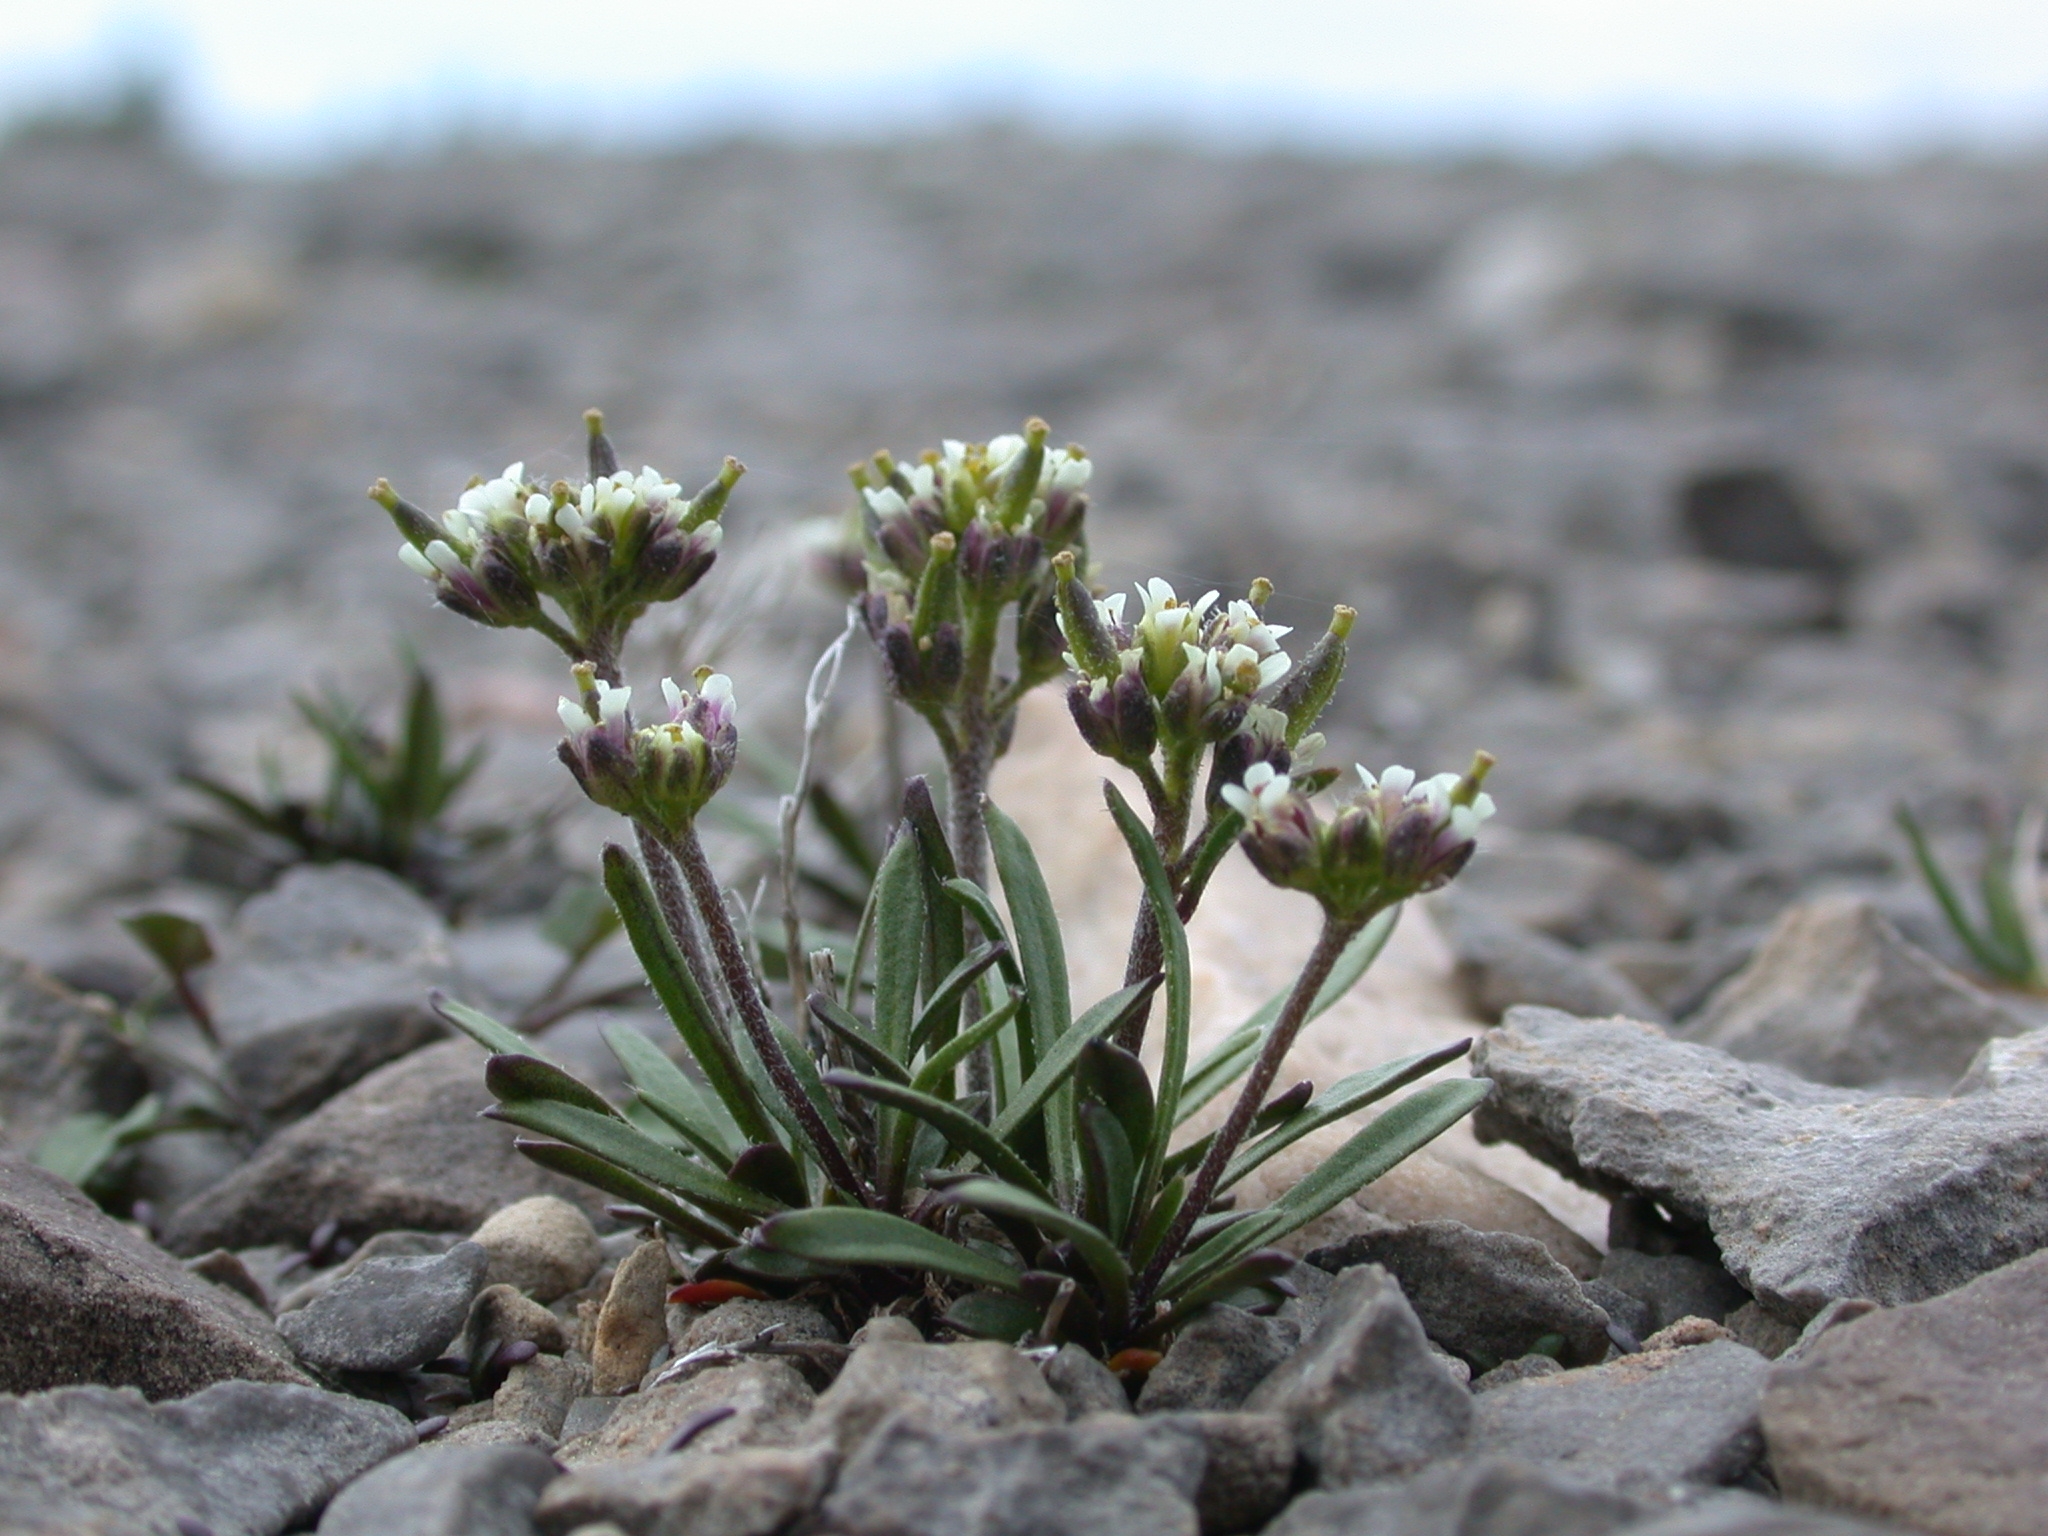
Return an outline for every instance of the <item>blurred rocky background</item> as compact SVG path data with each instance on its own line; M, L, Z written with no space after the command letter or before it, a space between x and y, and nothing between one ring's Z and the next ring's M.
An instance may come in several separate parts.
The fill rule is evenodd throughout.
M225 920L227 904L172 823L195 808L180 769L254 785L266 751L289 780L319 760L289 696L327 683L396 706L406 645L436 668L456 733L494 741L474 803L509 817L568 803L551 751L558 662L529 637L498 638L429 608L363 488L380 473L433 509L510 460L571 472L585 406L602 404L623 454L696 484L730 451L748 463L720 573L671 656L645 651L642 672L717 655L764 740L790 750L800 669L839 625L839 600L808 572L804 523L842 512L849 459L1005 430L1038 413L1098 459L1092 526L1106 581L1163 572L1187 591L1272 578L1275 615L1313 633L1336 601L1360 609L1352 674L1334 713L1333 757L1455 766L1480 744L1496 752L1504 836L1461 887L1476 902L1593 959L1672 1016L1693 1008L1789 904L1829 894L1869 897L1916 941L1958 962L1890 816L1907 799L1958 860L2043 784L2048 761L2048 164L1933 160L1870 173L1621 157L1568 170L1481 159L1409 163L1057 143L994 129L860 148L733 141L634 157L462 148L284 179L212 172L138 111L21 126L0 155L0 944L87 988L131 994L151 972L115 918L152 904ZM859 796L871 677L849 675L843 761ZM497 890L499 912L539 906L545 880Z

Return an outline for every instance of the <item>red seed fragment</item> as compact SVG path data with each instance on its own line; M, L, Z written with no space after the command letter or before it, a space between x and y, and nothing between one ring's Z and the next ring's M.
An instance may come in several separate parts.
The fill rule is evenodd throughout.
M668 1303L702 1307L711 1307L732 1299L768 1300L766 1293L755 1287L730 1278L705 1281L686 1283L673 1289L667 1296Z
M1107 1368L1115 1375L1146 1375L1157 1365L1163 1357L1160 1351L1133 1347L1119 1351L1106 1361Z

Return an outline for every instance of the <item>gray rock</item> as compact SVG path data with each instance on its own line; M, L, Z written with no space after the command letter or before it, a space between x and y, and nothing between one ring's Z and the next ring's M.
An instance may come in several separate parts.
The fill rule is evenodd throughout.
M1653 1255L1617 1248L1608 1253L1599 1280L1638 1299L1648 1308L1652 1319L1639 1338L1689 1316L1721 1322L1751 1298L1724 1269L1683 1254Z
M1653 867L1613 843L1566 834L1524 833L1490 839L1458 879L1459 901L1492 911L1524 927L1576 946L1626 938L1659 939L1671 936L1683 924L1683 915L1662 875Z
M542 1490L559 1472L548 1455L526 1446L437 1446L431 1444L389 1460L345 1488L324 1511L318 1529L322 1536L533 1536L533 1508Z
M736 1298L698 1314L672 1341L673 1352L678 1358L706 1345L744 1344L772 1326L778 1330L775 1337L779 1342L809 1342L834 1344L844 1342L841 1330L814 1307L799 1301Z
M1824 1511L1781 1504L1757 1495L1724 1489L1686 1507L1629 1528L1629 1536L1896 1536L1895 1529Z
M1811 1318L1777 1357L1788 1364L1797 1360L1829 1330L1881 1309L1878 1304L1861 1298L1841 1298L1830 1303Z
M1413 1476L1350 1489L1313 1491L1297 1499L1266 1531L1264 1536L1601 1536L1635 1526L1646 1509L1640 1501L1613 1492L1580 1486L1542 1469L1511 1461L1480 1458L1427 1469Z
M1687 1348L1647 1351L1598 1366L1528 1379L1478 1395L1471 1443L1474 1454L1505 1457L1540 1465L1579 1483L1624 1491L1653 1491L1681 1481L1717 1485L1738 1483L1756 1468L1763 1450L1756 1414L1769 1364L1752 1350L1725 1340Z
M1787 909L1749 966L1722 984L1681 1034L1746 1060L1782 1065L1813 1081L1852 1087L1886 1085L1913 1092L1942 1093L1965 1071L1986 1041L2023 1032L2025 1021L1904 938L1880 910L1866 899L1828 897Z
M558 1197L542 1195L521 1200L491 1215L470 1238L490 1254L489 1285L508 1284L545 1305L588 1284L603 1261L598 1235L583 1211Z
M1295 1329L1296 1341L1310 1333L1321 1316L1322 1308L1335 1282L1333 1274L1303 1259L1287 1272L1285 1279L1294 1287L1296 1294L1284 1300L1273 1315L1277 1324Z
M307 1383L273 1325L254 1304L193 1274L132 1229L114 1221L68 1183L15 1157L0 1154L0 1348L0 1392L21 1393L80 1383L138 1387L150 1398L181 1397L217 1381L236 1379Z
M1063 1344L1042 1367L1046 1382L1065 1407L1069 1418L1079 1418L1091 1413L1131 1413L1132 1405L1121 1381L1095 1356L1075 1344Z
M1577 1279L1533 1239L1509 1233L1479 1232L1453 1221L1431 1221L1388 1231L1362 1233L1309 1255L1309 1262L1335 1273L1367 1262L1382 1265L1394 1276L1430 1338L1483 1372L1532 1351L1541 1340L1555 1339L1558 1358L1567 1365L1596 1363L1609 1352L1608 1315L1587 1297Z
M1987 1072L1982 1090L1948 1099L1877 1098L1807 1082L1778 1067L1749 1063L1626 1020L1584 1021L1546 1010L1518 1009L1474 1048L1472 1070L1496 1083L1474 1120L1482 1139L1513 1140L1559 1169L1608 1194L1636 1190L1710 1229L1727 1268L1774 1316L1800 1324L1836 1297L1865 1297L1893 1305L1937 1295L2048 1243L2048 1066L2019 1052L2024 1040L1994 1042L1986 1051L2011 1065Z
M501 1344L516 1342L531 1342L545 1354L562 1354L569 1346L569 1334L561 1318L510 1285L487 1285L475 1298L463 1330L463 1358L471 1360L481 1359Z
M1774 1368L1765 1394L1763 1424L1775 1473L1788 1497L1893 1521L1944 1536L1997 1536L2042 1530L2048 1496L2048 1252L2000 1268L1940 1298L1870 1314L1831 1329L1812 1343L1797 1362Z
M1220 1411L1238 1408L1248 1396L1287 1356L1292 1342L1273 1321L1230 1306L1218 1305L1204 1309L1182 1328L1146 1380L1136 1403L1140 1413L1175 1411Z
M415 1443L411 1424L395 1409L302 1386L237 1381L220 1382L180 1401L150 1405L134 1389L71 1387L25 1397L0 1397L0 1528L26 1536L172 1532L180 1520L201 1524L218 1536L271 1536L315 1515L341 1485Z
M1410 1471L1461 1449L1472 1422L1472 1398L1432 1357L1422 1326L1391 1277L1378 1266L1364 1265L1346 1271L1333 1287L1317 1326L1296 1352L1245 1401L1247 1411L1280 1413L1292 1426L1299 1450L1322 1486L1341 1486Z
M887 1418L900 1410L909 1423L942 1432L1064 1424L1067 1410L1029 1358L1009 1346L992 1342L932 1344L871 1340L855 1349L833 1385L819 1399L805 1438L829 1442L848 1456Z
M848 1460L821 1509L822 1525L840 1536L1070 1536L1196 1536L1200 1526L1195 1505L1207 1456L1199 1434L1124 1416L1104 1416L1051 1427L976 1434L941 1431L904 1416L885 1424Z
M1599 959L1474 903L1441 899L1430 907L1453 951L1455 978L1468 1006L1479 1018L1496 1022L1508 1008L1522 1003L1545 1006L1581 1016L1621 1015L1662 1021L1662 1010L1633 983Z
M1504 1363L1485 1372L1471 1383L1471 1390L1476 1394L1498 1389L1523 1380L1560 1374L1565 1369L1555 1358L1547 1355L1531 1354Z
M570 1406L559 1434L560 1440L564 1442L595 1434L605 1426L618 1409L622 1400L616 1397L602 1397L591 1395L578 1398Z
M704 1370L676 1382L647 1387L624 1398L597 1430L561 1444L560 1457L565 1464L579 1467L648 1457L665 1451L678 1431L708 1412L729 1409L733 1412L693 1436L684 1453L692 1456L720 1452L735 1446L792 1445L803 1432L817 1398L794 1367L773 1358L754 1358Z
M429 1257L445 1253L461 1240L458 1234L390 1230L376 1233L365 1240L344 1259L312 1274L281 1294L275 1308L279 1314L299 1310L326 1294L364 1264L380 1259ZM304 1268L294 1268L293 1274L304 1275Z
M1581 1281L1587 1299L1607 1313L1610 1321L1610 1339L1620 1343L1614 1336L1617 1332L1638 1343L1655 1331L1658 1325L1655 1309L1648 1303L1600 1279Z
M1287 1503L1298 1459L1293 1434L1287 1421L1274 1414L1237 1412L1175 1413L1149 1417L1147 1425L1187 1431L1199 1437L1205 1452L1202 1479L1194 1498L1202 1536L1230 1536L1262 1527Z
M560 1439L570 1407L589 1392L591 1381L590 1365L580 1357L566 1358L543 1355L511 1368L493 1398L493 1421L520 1424L554 1440Z
M394 1372L412 1369L435 1359L462 1330L475 1297L483 1285L490 1258L479 1245L465 1241L436 1256L412 1258L381 1258L367 1262L303 1309L283 1315L278 1328L304 1362L327 1371Z
M205 980L225 1050L223 1070L243 1101L273 1120L302 1115L385 1063L444 1036L447 1030L425 1005L428 992L455 979L445 925L436 910L396 877L364 864L295 866L269 891L247 902L221 938L221 954Z
M119 1115L135 1104L149 1088L149 1076L129 1045L115 1034L108 1009L81 996L22 959L0 953L0 1147L26 1152L69 1116L88 1113Z
M1800 1339L1802 1330L1771 1316L1751 1300L1729 1313L1722 1321L1735 1340L1774 1360L1784 1355Z
M667 1344L666 1296L674 1280L674 1265L665 1243L659 1239L642 1242L616 1269L601 1307L591 1348L595 1392L602 1395L627 1391L643 1378L657 1352Z
M572 1181L541 1169L513 1151L513 1128L476 1117L492 1100L482 1083L483 1053L468 1041L447 1041L384 1066L263 1144L246 1167L175 1212L163 1235L166 1246L181 1254L278 1242L302 1244L321 1223L334 1219L343 1233L358 1240L388 1228L471 1231L496 1210L533 1194L558 1194L593 1215L601 1214L602 1198Z
M828 1449L740 1448L712 1456L659 1456L641 1461L576 1470L552 1483L541 1497L534 1521L542 1536L568 1536L579 1531L620 1531L626 1536L776 1536L816 1505L830 1481L836 1458Z

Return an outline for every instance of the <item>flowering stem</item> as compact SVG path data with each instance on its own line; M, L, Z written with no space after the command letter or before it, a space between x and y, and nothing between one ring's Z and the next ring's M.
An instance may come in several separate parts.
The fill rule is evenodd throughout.
M723 894L693 826L687 827L670 845L703 920L740 1020L773 1085L802 1129L821 1168L832 1183L861 1204L872 1206L876 1201L831 1134L815 1104L810 1099L774 1031L743 944L724 905Z
M727 1000L722 980L705 953L702 934L683 888L674 857L659 837L637 821L633 823L641 858L655 892L658 906L691 975L715 1014Z
M1225 1170L1265 1102L1285 1058L1306 1021L1314 1001L1350 941L1373 913L1358 917L1339 918L1326 914L1317 943L1284 1003L1223 1126L1216 1133L1191 1182L1179 1210L1134 1289L1134 1317L1140 1315L1194 1225L1212 1201Z
M1182 851L1190 819L1194 774L1192 766L1169 754L1164 781L1147 763L1139 770L1153 815L1153 836L1167 870L1177 902L1184 877ZM1152 904L1141 895L1128 949L1124 986L1133 986L1155 974L1163 962L1163 948ZM1147 997L1118 1030L1113 1043L1134 1055L1140 1052L1149 1023L1151 999Z

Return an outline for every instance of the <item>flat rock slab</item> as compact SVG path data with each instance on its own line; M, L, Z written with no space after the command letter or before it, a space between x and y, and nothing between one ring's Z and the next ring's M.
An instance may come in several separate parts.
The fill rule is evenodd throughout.
M794 1366L774 1358L748 1358L626 1395L596 1430L561 1444L562 1462L580 1467L641 1460L666 1453L678 1431L693 1425L705 1425L690 1437L685 1455L693 1459L737 1447L790 1444L798 1437L815 1403L815 1394Z
M1474 1455L1503 1457L1540 1466L1575 1483L1622 1491L1654 1491L1682 1481L1718 1486L1738 1482L1757 1466L1763 1446L1757 1415L1769 1362L1744 1346L1723 1340L1701 1345L1629 1355L1602 1366L1527 1378L1477 1395L1471 1446Z
M1363 1233L1309 1255L1309 1262L1334 1273L1364 1262L1381 1264L1395 1277L1431 1339L1482 1371L1519 1358L1550 1338L1558 1341L1553 1351L1565 1365L1592 1364L1604 1359L1609 1349L1608 1313L1586 1297L1579 1281L1536 1240L1509 1233L1481 1233L1454 1221L1431 1221L1387 1231Z
M1906 1091L1945 1094L1988 1040L2023 1033L2026 1024L1991 996L1906 940L1873 903L1853 897L1833 897L1788 908L1750 964L1716 990L1704 1009L1680 1033L1744 1059L1782 1065L1811 1080L1845 1086L1891 1085Z
M1770 1376L1762 1420L1774 1469L1788 1497L1868 1514L1947 1536L2034 1536L2048 1528L2048 1252L2003 1267L1939 1299L1870 1314L1828 1330Z
M397 1372L415 1369L436 1358L462 1330L474 1298L483 1287L491 1256L479 1244L464 1240L439 1255L368 1260L304 1308L284 1315L277 1327L303 1362L328 1371Z
M1066 1409L1028 1358L1006 1345L989 1342L926 1344L882 1339L865 1342L855 1349L831 1387L818 1398L805 1438L830 1442L843 1454L852 1454L866 1437L892 1416L914 1421L941 1433L1058 1424L1066 1420Z
M628 1532L712 1536L775 1536L816 1505L831 1480L837 1457L827 1449L738 1448L713 1456L663 1456L575 1471L546 1487L533 1521L543 1536L562 1536L604 1522Z
M1654 1026L1621 1019L1583 1020L1545 1009L1516 1009L1474 1048L1472 1071L1497 1085L1473 1122L1483 1140L1510 1140L1602 1193L1643 1192L1710 1228L1727 1269L1774 1315L1801 1324L1837 1297L1865 1297L1893 1306L1938 1295L2048 1244L2048 1055L2035 1037L1993 1041L1952 1098L1879 1097L1808 1082L1787 1071L1673 1039Z
M1200 1435L1182 1426L1109 1414L1055 1427L974 1434L931 1429L902 1416L882 1426L844 1466L821 1511L823 1527L841 1536L1162 1536L1198 1536L1196 1503L1207 1455Z
M137 1387L150 1399L185 1396L215 1382L236 1378L309 1384L274 1327L251 1303L187 1271L168 1254L104 1213L67 1182L14 1157L0 1155L0 1384L0 1391L20 1393L78 1384Z
M217 1247L237 1249L272 1243L301 1245L323 1221L337 1221L341 1233L357 1240L391 1228L469 1231L507 1205L536 1194L560 1195L594 1217L601 1215L602 1197L569 1179L541 1169L513 1150L514 1129L476 1116L493 1102L483 1083L484 1052L464 1039L427 1047L379 1069L296 1124L274 1135L241 1170L178 1209L163 1235L167 1248L192 1255Z
M1431 1468L1412 1476L1349 1489L1317 1491L1300 1496L1265 1531L1265 1536L1489 1536L1607 1536L1639 1522L1647 1511L1643 1502L1606 1490L1579 1486L1533 1466L1511 1461L1484 1458Z
M1287 1356L1294 1341L1270 1320L1225 1304L1206 1308L1183 1327L1146 1380L1136 1403L1140 1413L1175 1411L1225 1411L1238 1408L1250 1394Z
M182 1401L150 1405L135 1390L77 1386L25 1397L0 1397L0 1527L13 1536L131 1536L178 1531L180 1520L201 1525L215 1536L271 1536L312 1517L343 1484L415 1443L413 1427L393 1408L308 1387L236 1381L218 1383Z
M429 1444L385 1462L343 1489L325 1509L318 1528L319 1536L533 1536L533 1509L542 1491L559 1473L549 1456L526 1445L437 1447Z

